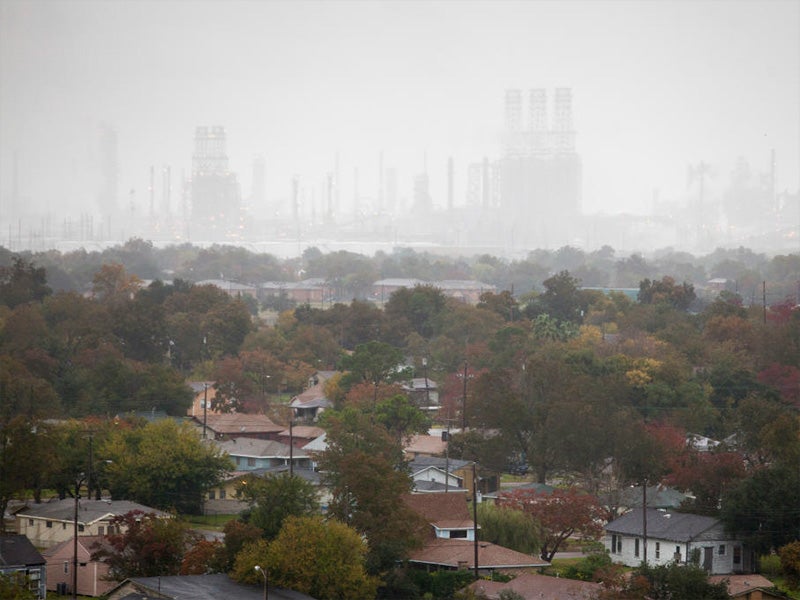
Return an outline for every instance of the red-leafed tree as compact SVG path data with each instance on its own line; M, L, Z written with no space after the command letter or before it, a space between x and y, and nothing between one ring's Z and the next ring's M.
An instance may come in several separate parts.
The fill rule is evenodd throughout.
M717 515L721 496L729 487L744 478L746 471L743 457L737 452L700 452L692 450L682 456L681 460L672 462L670 474L666 478L666 483L684 491L690 491L694 497L691 507L693 513L709 515Z
M800 409L800 371L796 366L774 363L758 373L758 381L774 388L779 392L783 401Z
M184 555L180 568L179 575L198 575L210 573L219 572L222 565L220 560L223 550L223 543L218 540L212 540L200 539Z
M603 524L607 517L606 511L594 496L585 493L574 487L567 489L557 489L550 493L524 489L501 494L497 503L500 507L508 507L522 511L530 515L539 525L541 536L541 546L540 555L543 560L551 561L553 557L565 540L573 536L578 536L585 539L597 539L603 532Z
M110 525L121 532L107 535L103 543L93 554L93 558L105 560L109 567L111 577L118 582L130 577L148 577L178 574L186 551L197 540L196 535L191 532L178 520L159 516L154 513L147 513L137 510L113 518Z

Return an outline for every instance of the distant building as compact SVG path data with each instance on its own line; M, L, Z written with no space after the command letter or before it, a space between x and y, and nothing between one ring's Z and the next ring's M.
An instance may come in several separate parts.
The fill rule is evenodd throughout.
M19 510L16 515L16 525L18 533L25 536L39 548L49 548L73 537L75 522L75 501L71 499L54 499L47 502L29 505ZM80 499L78 507L78 536L102 536L112 532L115 527L111 522L114 518L136 510L168 518L167 513L134 502L122 500L100 500Z
M566 231L567 221L581 215L582 169L580 158L575 149L575 133L572 122L572 93L570 88L555 88L552 120L548 122L546 90L533 88L528 95L528 117L526 125L523 115L523 94L521 90L507 90L505 104L505 150L499 164L501 190L500 195L500 208L508 231L512 231L520 243L536 242Z
M191 202L191 216L192 230L200 235L215 235L219 238L228 236L236 231L240 217L241 192L237 177L229 168L226 146L226 132L223 126L198 126L195 131L195 146L192 159Z

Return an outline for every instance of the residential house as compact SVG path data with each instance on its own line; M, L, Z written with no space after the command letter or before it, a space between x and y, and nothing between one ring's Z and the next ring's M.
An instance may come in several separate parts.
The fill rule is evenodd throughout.
M687 436L687 446L699 452L709 452L719 447L721 442L700 434L695 434L689 433Z
M323 411L333 406L333 403L325 396L324 387L325 382L331 377L336 374L336 371L318 371L310 378L308 388L293 398L289 406L293 409L293 417L299 421L308 423L315 422Z
M324 429L315 426L297 425L286 429L277 435L277 440L285 444L290 444L295 448L302 448L312 441L325 434Z
M471 466L471 462L455 459L449 459L434 457L421 456L408 462L408 467L414 486L414 491L418 493L441 492L447 491L469 493L468 489L464 487L464 478L456 475L456 471L463 472Z
M472 583L468 587L476 592L479 596L488 600L499 600L501 592L508 590L517 594L525 600L591 600L597 597L602 588L601 584L592 582L574 580L531 573L520 573L508 582L490 581L482 579Z
M193 392L193 403L187 411L187 416L192 417L196 417L202 421L204 414L223 414L219 411L212 408L212 404L216 396L216 390L213 381L193 381L188 383Z
M372 299L377 302L384 303L389 300L390 295L400 289L428 285L439 289L443 295L456 299L469 304L477 304L481 295L486 292L496 292L496 286L472 280L446 280L426 282L421 280L409 278L390 278L377 281L372 285Z
M418 279L410 278L387 278L374 282L372 286L372 299L382 304L388 301L391 295L398 290L408 288L412 289L417 286L422 286L427 285L427 282Z
M488 292L496 293L496 286L477 281L469 280L443 280L432 283L434 286L440 289L445 296L456 299L467 304L476 305L479 301L481 294Z
M720 520L713 517L682 513L675 513L649 508L644 513L640 507L632 510L606 525L604 543L614 561L632 567L639 566L644 559L645 543L643 532L647 531L646 547L648 564L661 565L672 562L685 563L694 561L711 574L726 574L751 572L753 563L750 555L741 543L726 532Z
M406 456L408 457L413 479L419 483L427 474L429 480L432 475L435 480L445 483L444 477L437 477L434 471L428 471L427 473L415 476L414 473L419 473L427 467L435 467L441 471L450 473L451 477L456 477L460 482L460 487L465 488L471 498L473 491L474 474L478 479L477 491L481 496L490 495L499 490L499 478L497 473L476 467L475 463L471 461L462 461L441 456L433 456L420 452L415 452L414 449L420 447L412 445L405 450Z
M409 564L429 570L475 569L475 551L478 550L478 570L483 572L504 571L546 566L550 564L538 558L490 543L475 540L475 523L470 515L465 495L460 493L440 493L436 494L407 494L403 496L403 501L430 525L429 536L420 548L412 550L409 554Z
M236 471L251 471L257 469L266 469L289 464L290 460L296 468L311 468L311 461L305 451L299 448L292 448L287 444L278 441L240 437L216 442L220 449L228 454L234 462Z
M421 568L431 571L440 570L451 570L474 569L475 542L461 539L434 539L420 548L413 550L409 553L409 563ZM548 567L549 563L535 556L525 554L488 542L478 541L478 573L487 574L498 571L505 573L527 569Z
M262 283L259 287L259 296L263 300L271 296L279 297L283 295L296 302L302 304L322 304L326 301L331 301L333 289L323 278L311 278L298 282L278 282L272 281Z
M646 503L649 508L668 510L677 509L689 496L673 488L661 485L647 486L646 490L641 486L637 486L621 488L603 495L600 499L604 507L608 509L615 518L633 508L642 508L646 496Z
M404 449L404 454L408 457L412 459L422 456L443 456L446 452L448 444L446 439L446 435L415 434L410 437L406 443Z
M108 565L104 561L92 560L92 554L97 551L106 538L102 536L78 536L78 561L77 594L85 596L101 596L116 585L107 579L109 571ZM73 537L47 549L43 552L47 565L47 590L57 592L61 594L71 592L74 579L74 570L75 549Z
M33 543L25 535L0 535L0 575L17 578L25 582L29 590L33 592L37 598L45 598L47 573L46 561L40 552L35 548Z
M206 437L218 440L228 440L234 438L250 438L266 440L274 440L286 427L276 424L266 416L261 414L229 413L222 414L208 414L205 419ZM194 416L194 423L199 428L203 427L204 416Z
M195 575L130 578L115 586L108 594L107 600L145 600L149 599L172 600L218 600L222 598L241 600L265 600L264 586L238 583L224 574ZM315 600L311 597L302 593L270 585L268 591L269 600Z
M73 537L75 514L75 499L54 499L47 502L27 505L16 513L16 527L18 533L27 536L36 547L49 548ZM133 502L121 500L102 500L80 499L78 511L78 536L101 536L112 532L111 520L135 510L147 513L154 513L165 518L169 516L167 513Z
M204 514L236 514L246 509L247 504L239 500L236 496L237 487L248 477L286 474L290 471L288 465L281 465L276 467L266 468L259 468L248 471L238 471L231 473L217 486L207 492L204 504ZM325 511L330 501L330 494L327 488L323 486L319 472L309 468L296 467L293 471L294 475L302 478L315 486L320 506Z
M456 493L438 493L436 494L407 494L403 496L403 502L430 524L434 537L438 539L458 539L475 540L474 520L470 514L467 499L464 494Z
M414 378L402 384L402 388L412 402L418 407L424 410L437 410L439 406L439 401L438 388L436 382L426 377Z
M715 575L708 578L711 583L716 583L725 582L727 586L729 595L734 600L776 600L781 599L785 600L786 596L782 593L776 590L774 584L766 578L757 574L749 574L745 575Z
M232 297L237 298L248 296L255 299L258 295L256 286L222 279L209 279L196 282L195 285L199 286L210 285L216 287Z

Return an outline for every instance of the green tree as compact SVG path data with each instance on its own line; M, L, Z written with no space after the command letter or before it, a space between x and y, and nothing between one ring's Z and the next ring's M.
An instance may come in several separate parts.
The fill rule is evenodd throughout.
M649 591L646 597L655 600L671 600L679 598L683 600L725 600L729 598L726 582L714 583L709 582L706 571L695 565L682 565L672 562L666 565L651 566L643 565L634 571L632 578L641 577L645 578L649 584Z
M0 418L0 510L0 514L4 514L10 500L18 496L31 485L35 473L42 470L44 466L37 459L35 450L39 442L36 438L35 431L35 423L20 414L20 416ZM0 531L4 531L5 520L1 520Z
M24 574L20 573L14 573L10 574L0 573L0 598L7 600L36 600L38 596L34 591L30 589L30 582Z
M579 289L580 282L567 271L562 271L542 282L546 290L534 299L533 303L527 306L525 312L530 317L534 317L539 314L545 313L560 321L582 322L584 313L588 307L588 296Z
M640 282L639 286L638 301L643 304L658 304L665 303L678 310L686 311L696 298L693 285L686 282L677 285L673 277L665 276L659 281L652 281L646 278Z
M404 468L402 447L394 436L368 414L353 408L347 408L341 411L326 411L323 424L327 433L327 447L320 457L319 466L331 494L329 514L365 535L369 544L368 566L369 572L377 573L391 566L419 541L419 518L402 502L402 495L411 490L411 479Z
M220 572L230 572L233 568L237 556L245 546L260 540L266 542L263 537L263 530L251 524L238 519L232 519L226 523L223 528L224 538L223 546L219 548L216 559L216 563Z
M796 468L779 466L759 469L750 477L741 481L724 493L721 505L720 517L729 531L741 537L744 542L749 544L758 552L766 554L796 540L797 534L800 529L800 474Z
M315 486L297 475L281 474L270 474L263 476L249 475L237 485L237 497L248 503L249 508L245 516L247 522L261 529L266 539L272 539L277 535L288 516L307 516L317 513L319 506Z
M18 256L13 258L11 266L0 266L0 305L5 305L12 309L19 305L31 302L40 302L52 292L46 281L46 273L44 267L36 267L32 262L28 262Z
M132 429L113 431L100 450L102 456L111 461L106 468L109 489L113 497L130 499L152 507L169 510L173 509L181 513L197 514L201 508L203 495L208 488L218 483L226 472L233 469L233 462L215 446L205 445L189 425L179 425L168 419Z
M264 540L249 544L238 554L232 577L236 580L249 583L260 583L260 576L255 570L256 565L267 569L270 584L287 588L318 598L333 600L371 600L375 598L379 582L378 578L369 575L365 569L366 545L357 531L335 520L324 521L320 516L287 517L277 537L268 545Z
M415 331L424 338L430 339L436 331L437 327L436 321L445 308L447 303L446 298L441 290L431 285L417 285L413 288L401 288L392 293L385 307L386 316L395 329L399 329L401 323L407 323L410 331Z
M341 367L349 372L343 378L342 383L347 389L358 382L367 382L373 385L374 391L373 401L377 404L377 393L379 385L400 381L408 377L408 371L402 367L403 355L402 350L383 342L371 341L364 344L359 344L351 355L345 355L341 361Z
M382 424L403 446L412 435L426 433L430 427L430 420L424 412L417 407L405 396L401 394L396 394L391 397L378 403L375 409L375 417L378 423Z
M118 582L131 577L153 577L165 575L178 575L186 550L197 541L197 537L188 530L184 524L172 518L162 517L136 510L113 518L110 526L119 529L120 533L106 535L105 544L99 546L92 555L95 560L102 560L109 566L109 575Z
M535 554L541 546L540 529L535 521L523 511L486 502L478 504L477 516L480 527L478 531L480 540L486 541L527 554Z

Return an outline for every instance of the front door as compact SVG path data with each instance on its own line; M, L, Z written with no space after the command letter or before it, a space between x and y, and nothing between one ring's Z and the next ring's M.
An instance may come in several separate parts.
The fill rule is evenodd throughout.
M708 572L712 572L713 560L713 553L714 547L704 547L703 550L704 551L703 556L703 569Z

